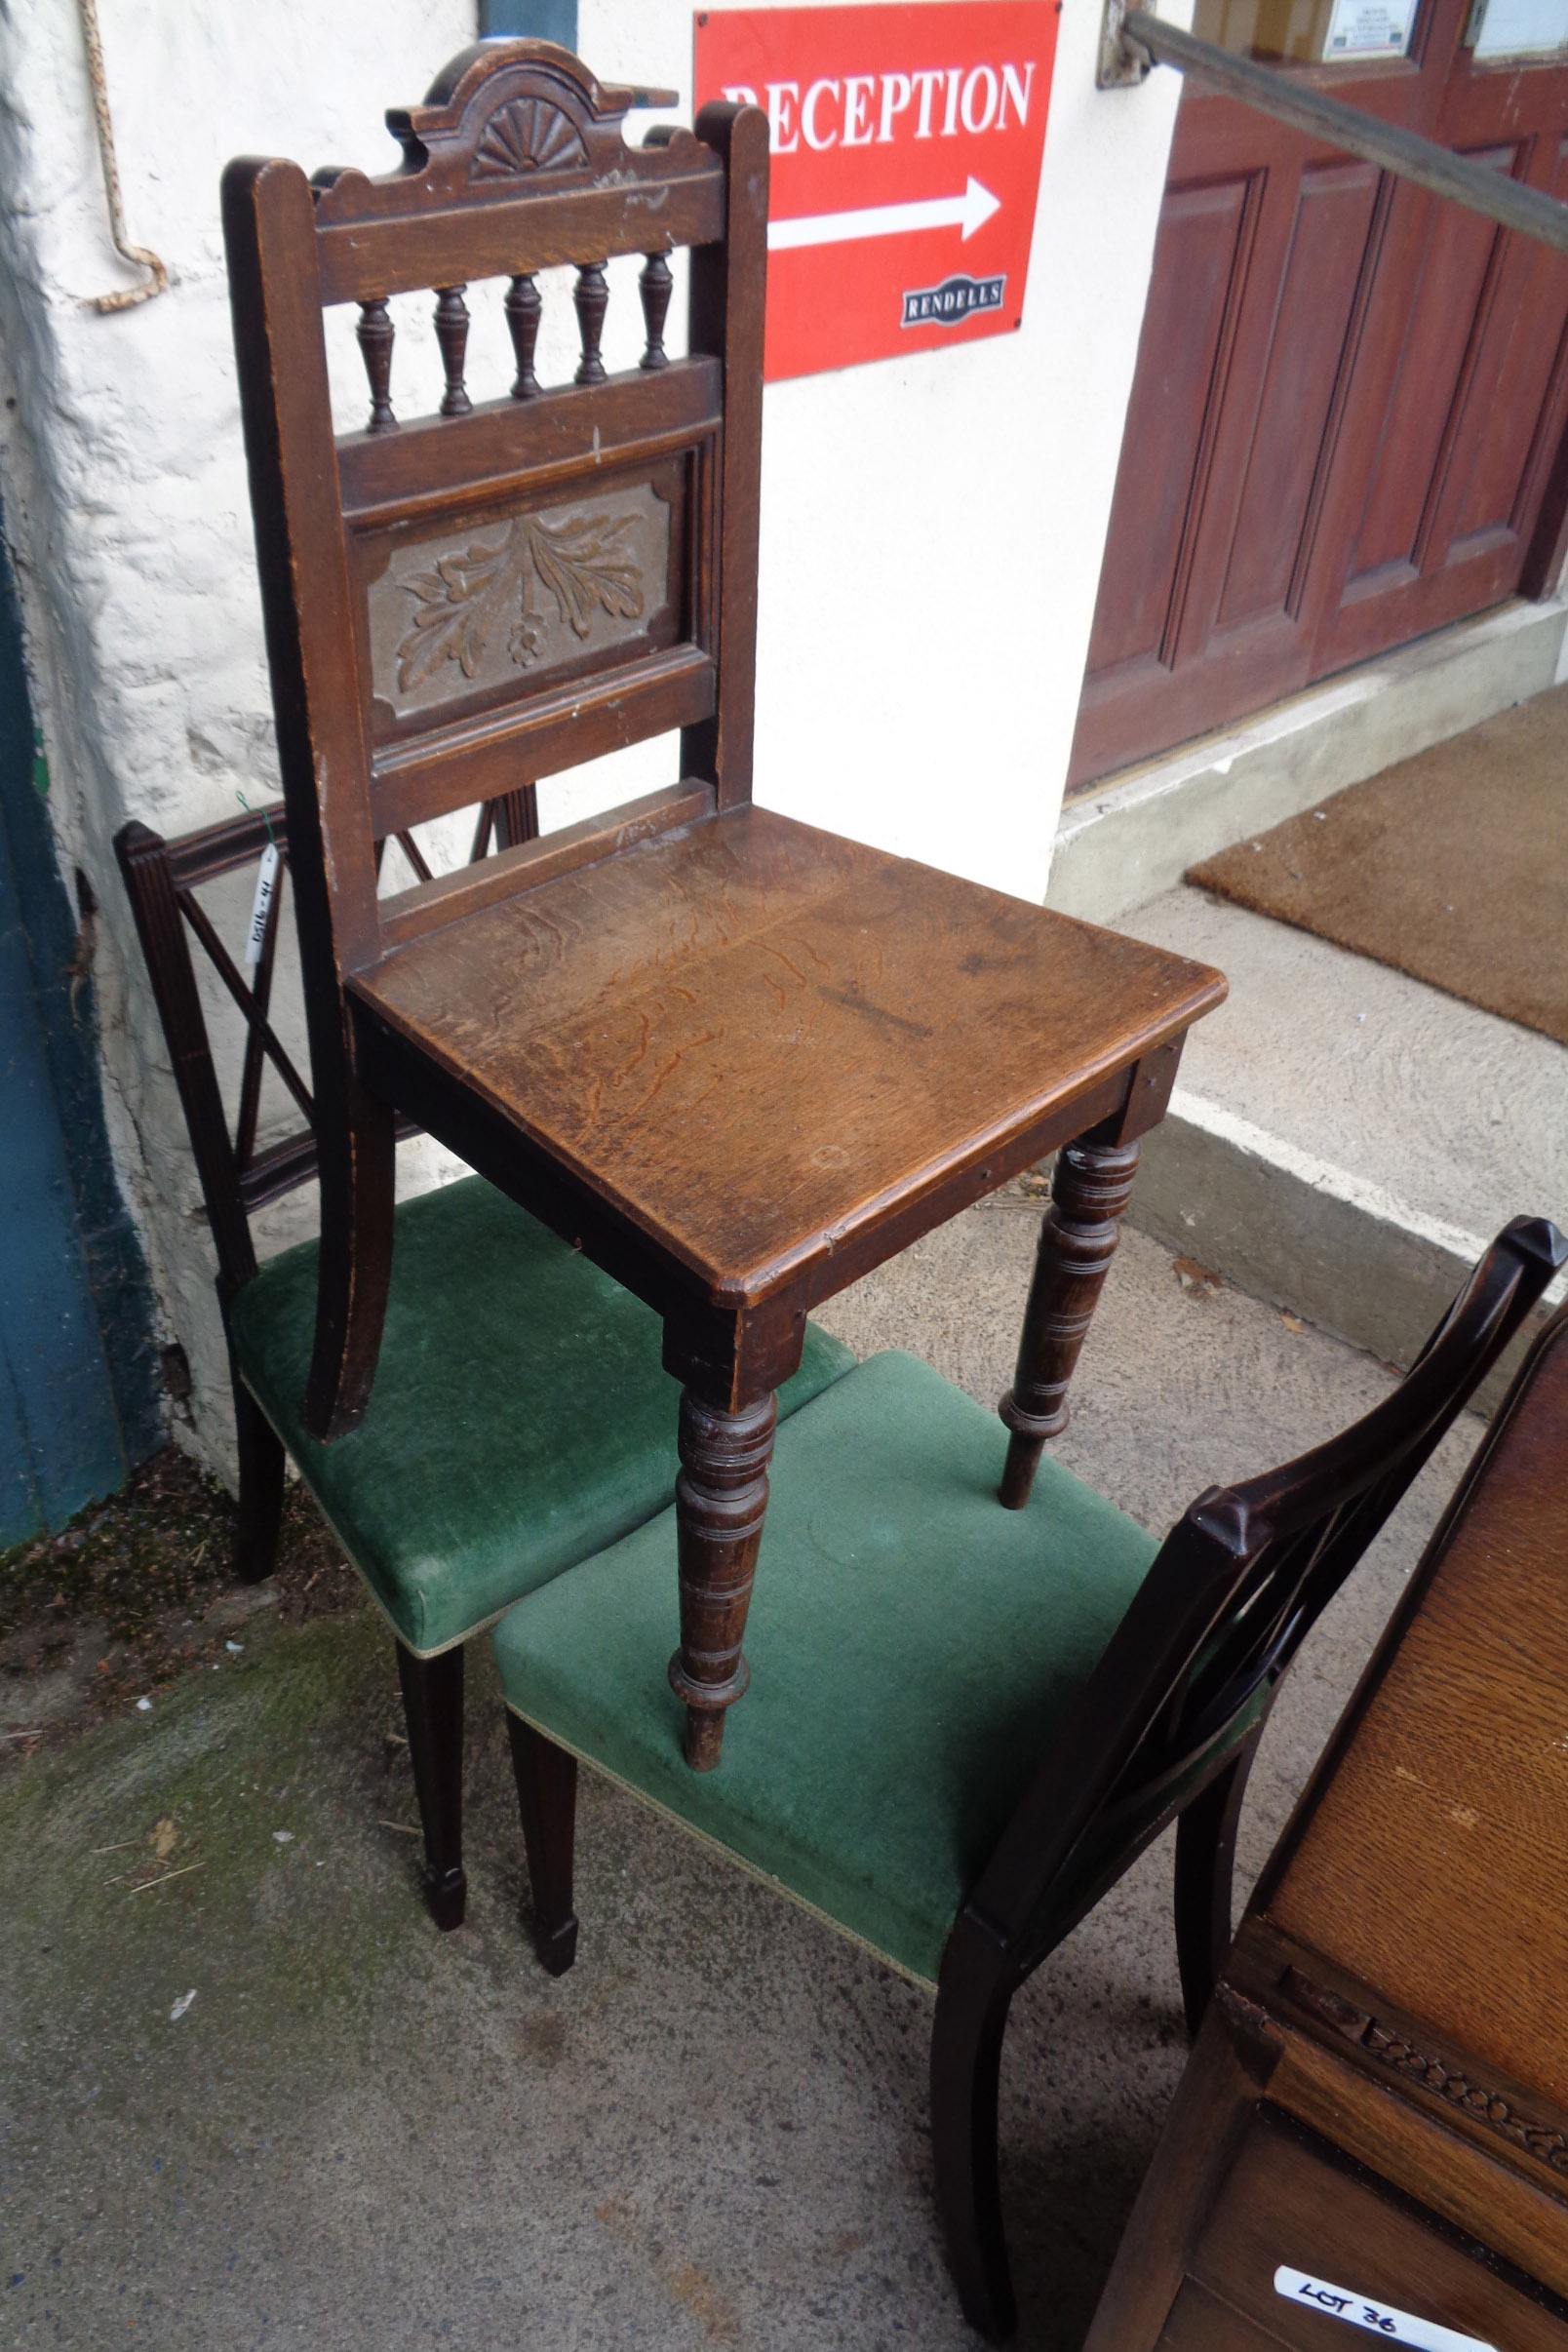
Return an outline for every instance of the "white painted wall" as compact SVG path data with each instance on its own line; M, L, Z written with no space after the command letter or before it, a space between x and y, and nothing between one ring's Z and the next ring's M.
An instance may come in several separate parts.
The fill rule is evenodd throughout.
M62 865L85 872L102 908L95 948L111 1133L170 1324L193 1361L195 1442L216 1462L230 1452L224 1369L194 1172L109 844L127 816L178 832L278 790L217 216L219 173L238 151L390 169L382 109L418 98L444 59L474 37L474 0L98 0L129 232L169 263L172 292L140 308L101 317L86 298L134 280L110 243L75 0L0 0L0 492L19 573ZM1103 95L1092 88L1100 0L1065 0L1023 331L1016 335L769 388L765 403L757 791L766 804L1039 900L1046 885L1179 84L1160 72L1143 90ZM692 22L686 0L581 0L579 47L601 76L678 84L689 110ZM672 745L648 745L542 791L547 825L671 776ZM434 405L438 367L426 303L402 302L395 394L405 415ZM469 380L482 390L507 371L497 289L475 296ZM363 414L363 380L348 314L333 314L331 339L345 426ZM565 283L547 287L541 375L564 375L574 331ZM608 359L639 336L632 260L613 269ZM439 1172L427 1149L408 1181Z
M1032 899L1043 898L1075 723L1179 87L1177 75L1157 72L1141 91L1095 91L1100 0L1068 0L1063 11L1022 332L768 387L763 434L763 532L757 712L757 798L771 806ZM690 102L690 18L679 0L648 0L634 13L606 0L582 0L582 52L615 70L649 72L679 59L683 98Z

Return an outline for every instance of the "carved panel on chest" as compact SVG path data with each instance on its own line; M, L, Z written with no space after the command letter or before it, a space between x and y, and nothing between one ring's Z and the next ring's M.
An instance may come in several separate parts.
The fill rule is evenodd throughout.
M362 542L373 731L378 740L401 734L429 714L484 709L535 688L673 644L685 633L686 466L674 460L640 480L596 478L586 490L490 510L463 520L400 526Z

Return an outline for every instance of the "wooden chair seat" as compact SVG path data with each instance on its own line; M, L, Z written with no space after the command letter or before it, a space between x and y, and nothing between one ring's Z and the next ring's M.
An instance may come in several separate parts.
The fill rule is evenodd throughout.
M536 865L547 879L397 949L351 982L368 1070L412 1104L448 1075L453 1099L427 1107L438 1126L474 1095L568 1176L599 1186L658 1250L716 1300L752 1304L828 1261L967 1165L978 1194L996 1180L990 1160L1141 1053L1163 1045L1194 1016L1195 967L1174 956L747 804L552 876L550 837L493 862L514 874ZM1123 1008L1115 1055L1105 1050L1106 1002Z
M310 1437L301 1414L316 1311L318 1244L304 1243L265 1263L235 1299L229 1323L238 1369L404 1646L423 1660L468 1638L515 1601L667 1508L676 1475L676 1385L661 1369L658 1316L482 1179L464 1179L400 1206L380 1379L360 1428L332 1446ZM852 1367L851 1352L812 1326L800 1371L779 1397L781 1416ZM607 1446L594 1417L608 1409L616 1437Z
M890 1352L862 1365L799 1413L777 1440L775 1485L749 1628L754 1691L732 1724L719 1771L693 1776L683 1762L684 1709L657 1667L673 1514L652 1521L508 1612L493 1635L507 1705L524 1720L725 1850L933 1990L957 1914L1159 1551L1156 1538L1048 1458L1022 1511L995 1508L1007 1434L997 1420L912 1356ZM1118 1874L1139 1841L1132 1820L1106 1824ZM1224 1730L1228 1753L1255 1729L1258 1703ZM1071 1910L1078 1874L1058 1889L1059 1910ZM1098 1858L1086 1857L1081 1880L1093 1880Z

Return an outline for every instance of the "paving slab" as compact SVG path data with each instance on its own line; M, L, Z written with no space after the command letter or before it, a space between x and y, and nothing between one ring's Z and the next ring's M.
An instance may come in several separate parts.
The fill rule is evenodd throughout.
M1289 1307L1386 1359L1407 1365L1473 1259L1512 1215L1547 1215L1568 1228L1568 1051L1559 1043L1308 933L1184 885L1120 919L1131 934L1216 964L1231 981L1228 1002L1192 1031L1167 1119L1146 1145L1130 1214L1146 1230L1274 1304ZM1514 1357L1484 1393L1493 1402Z
M502 2347L970 2347L934 2230L925 2083L928 1997L592 1775L583 1776L579 1832L580 1959L564 1980L545 1979L525 1941L526 1884L495 1683L484 1644L473 1653L468 1738L470 1923L448 1939L431 1928L417 1897L417 1842L389 1644L368 1607L292 1630L253 1621L242 1652L0 1781L0 2343L224 2348L294 2344L382 2352L446 2340L477 2352ZM1186 2055L1169 1925L1169 1840L1150 1854L1018 1996L1002 2072L1001 2163L1026 2348L1079 2344ZM1232 1289L1184 1291L1162 1247L1126 1236L1081 1365L1063 1458L1156 1528L1206 1483L1266 1467L1327 1434L1389 1390L1378 1363ZM1039 1210L1010 1195L960 1219L848 1293L823 1317L860 1349L908 1345L989 1403L1008 1378ZM1258 1867L1479 1431L1457 1431L1303 1655L1270 1724L1242 1829L1243 1870Z

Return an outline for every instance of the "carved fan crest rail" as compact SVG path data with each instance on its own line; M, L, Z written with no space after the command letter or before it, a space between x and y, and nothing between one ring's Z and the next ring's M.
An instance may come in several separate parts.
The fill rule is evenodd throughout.
M396 428L390 386L394 331L385 306L390 295L418 287L421 273L399 266L372 285L342 283L368 270L364 230L371 224L418 226L427 245L455 247L463 205L504 204L538 187L585 188L607 227L595 253L518 249L518 239L497 239L485 271L442 272L433 255L425 282L439 294L436 327L448 376L441 414L461 417L472 404L463 379L467 282L479 274L509 277L506 314L518 361L512 396L528 400L539 390L532 370L541 304L534 281L538 268L572 260L580 270L575 294L581 345L578 384L606 381L600 346L608 295L603 265L612 253L643 252L647 264L640 291L648 333L642 366L650 371L665 365L662 335L669 298L668 251L706 240L722 228L713 156L688 132L656 132L644 149L627 146L620 126L629 107L675 104L675 92L601 86L570 54L544 43L487 43L462 54L438 80L423 106L388 111L387 124L404 148L403 169L378 180L353 170L321 172L313 179L325 300L360 302L360 339L372 391L370 433ZM432 198L452 209L430 219Z
M529 173L577 169L587 164L587 150L581 135L564 110L537 97L514 100L491 115L481 137L468 175L471 184L490 179L511 179Z

